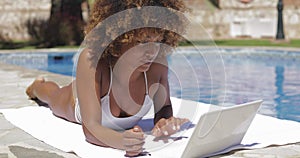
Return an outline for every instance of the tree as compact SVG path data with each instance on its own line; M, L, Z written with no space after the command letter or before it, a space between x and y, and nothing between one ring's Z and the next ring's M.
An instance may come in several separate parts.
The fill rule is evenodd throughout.
M210 0L210 1L215 7L220 8L220 4L219 0Z
M83 2L83 0L51 0L51 4L52 4L50 13L50 17L46 30L46 37L44 43L44 47L50 47L62 45L78 45L82 42L83 38L83 33L84 21L82 15L82 10L81 6Z

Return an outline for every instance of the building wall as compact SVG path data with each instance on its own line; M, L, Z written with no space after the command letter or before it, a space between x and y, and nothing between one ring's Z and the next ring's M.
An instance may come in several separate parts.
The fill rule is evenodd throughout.
M287 4L284 9L283 15L285 26L285 35L289 38L295 38L300 39L300 1L298 0L284 0L285 4L286 2Z
M200 34L204 31L196 32L204 28L214 39L221 38L239 38L243 37L250 38L273 38L276 36L277 28L277 6L278 0L253 0L248 3L241 3L240 0L219 0L217 6L212 6L209 0L186 0L187 5L192 8L192 12L189 14L193 19L194 26L202 25L203 28L198 27L192 31L195 39L199 39L203 38L195 35ZM283 14L284 26L284 30L286 38L289 39L300 38L300 1L296 0L284 0L284 9Z
M241 37L264 38L272 38L276 34L277 26L277 12L276 8L278 0L274 0L262 1L254 0L246 4L241 2L237 0L228 0L226 1L222 0L220 6L221 10L217 14L226 16L226 20L221 22L227 24L228 28L229 26L228 35L230 37Z
M0 3L0 35L5 38L13 40L26 40L30 38L27 32L26 23L28 19L48 19L50 15L51 1L52 0L1 0Z
M211 3L212 0L183 0L191 10L188 14L191 18L192 26L189 33L189 37L192 39L221 38L238 38L242 37L253 38L275 38L277 27L277 4L278 0L252 0L249 4L241 3L240 0L213 0L214 2L218 3L218 7ZM30 38L27 32L25 24L28 19L48 19L50 15L51 0L0 0L0 36L15 40L26 40ZM287 39L300 38L300 0L284 0L284 28L285 34Z

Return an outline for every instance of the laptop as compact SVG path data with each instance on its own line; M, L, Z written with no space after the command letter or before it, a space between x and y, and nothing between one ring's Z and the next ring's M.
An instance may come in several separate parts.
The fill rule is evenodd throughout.
M243 138L256 114L260 106L263 101L261 99L256 101L250 102L226 108L219 109L212 111L206 113L201 116L189 141L181 157L183 158L202 157L212 156L218 154L226 149L240 144Z

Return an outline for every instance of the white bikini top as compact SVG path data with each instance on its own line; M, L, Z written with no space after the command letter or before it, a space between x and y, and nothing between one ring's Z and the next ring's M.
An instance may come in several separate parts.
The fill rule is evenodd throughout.
M101 98L102 114L102 125L109 128L117 130L122 130L131 128L139 122L149 111L153 105L153 101L152 100L148 94L148 86L146 72L144 72L145 82L146 88L146 92L143 104L140 110L135 115L127 117L119 118L112 115L110 108L110 96L109 96L112 86L112 78L113 76L112 69L110 66L110 84L108 92L105 96Z

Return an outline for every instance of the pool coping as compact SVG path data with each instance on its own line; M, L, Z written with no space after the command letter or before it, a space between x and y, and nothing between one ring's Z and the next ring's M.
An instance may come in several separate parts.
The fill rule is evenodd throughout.
M193 49L197 48L202 49L241 49L249 49L254 50L252 49L263 50L267 50L272 51L270 50L283 51L290 51L298 53L300 53L300 48L288 47L269 47L251 46L219 46L215 45L217 46L182 46L178 47L179 50L186 49ZM15 49L7 50L9 49L4 50L0 50L0 54L15 53L25 53L23 52L30 53L55 53L76 52L80 49L78 48L51 48L47 49L31 49L25 50L19 49Z

